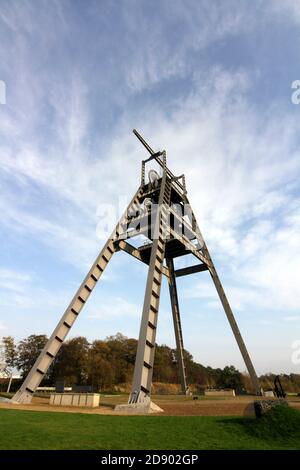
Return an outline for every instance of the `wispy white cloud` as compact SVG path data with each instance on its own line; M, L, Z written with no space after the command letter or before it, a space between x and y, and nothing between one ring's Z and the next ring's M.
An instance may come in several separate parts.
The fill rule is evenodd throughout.
M8 269L0 268L0 289L4 295L10 296L12 291L18 295L23 294L26 289L27 285L31 282L31 275L27 273L22 273Z
M292 316L287 316L283 317L284 321L291 322L300 322L300 315L290 315Z
M101 307L100 305L95 312L88 314L88 318L93 319L98 319L100 320L105 319L120 318L122 319L128 317L132 317L136 318L140 316L141 312L141 307L130 302L123 298L119 297L115 297L113 300L107 303L101 303Z
M0 326L0 331L2 331L2 332L6 330L7 328L1 321Z
M283 18L286 20L298 23L300 21L299 2L298 0L287 0L283 2L279 0L271 0L270 4L271 7L270 12L277 16L277 18Z

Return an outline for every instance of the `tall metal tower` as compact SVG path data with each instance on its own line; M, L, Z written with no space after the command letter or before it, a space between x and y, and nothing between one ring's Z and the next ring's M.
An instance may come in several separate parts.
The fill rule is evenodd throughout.
M176 281L178 277L192 274L208 270L216 289L252 381L253 386L257 394L261 394L261 390L255 370L240 332L207 247L202 236L194 214L188 200L184 175L176 177L167 166L165 151L154 152L135 129L134 133L150 154L149 158L142 161L141 172L141 183L123 215L113 231L69 305L26 379L12 400L19 403L30 403L33 395L57 354L62 344L114 253L123 250L135 258L148 265L148 274L131 393L129 397L129 405L149 406L150 400L155 350L155 344L162 278L163 274L168 280L176 342L177 356L181 380L181 389L184 394L188 393L188 387L184 359L184 348ZM180 257L192 254L197 263L181 269L174 269L174 258ZM137 247L127 241L142 235L149 241ZM150 169L148 183L145 179L145 169L148 162L156 165L160 172Z

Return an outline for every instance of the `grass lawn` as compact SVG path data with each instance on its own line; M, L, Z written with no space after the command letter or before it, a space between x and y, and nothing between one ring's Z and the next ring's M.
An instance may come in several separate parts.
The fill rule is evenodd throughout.
M68 413L42 412L0 409L0 449L146 449L300 449L300 413L292 408L280 407L259 420L233 417L183 416L108 416Z

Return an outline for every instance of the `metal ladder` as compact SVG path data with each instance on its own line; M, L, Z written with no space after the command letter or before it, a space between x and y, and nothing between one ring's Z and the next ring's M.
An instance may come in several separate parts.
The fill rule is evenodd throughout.
M146 403L150 401L150 397L154 362L156 333L159 307L163 264L165 252L166 239L168 228L168 209L170 204L171 190L171 181L164 170L161 184L158 205L154 227L154 233L149 266L143 310L134 372L132 387L128 403Z

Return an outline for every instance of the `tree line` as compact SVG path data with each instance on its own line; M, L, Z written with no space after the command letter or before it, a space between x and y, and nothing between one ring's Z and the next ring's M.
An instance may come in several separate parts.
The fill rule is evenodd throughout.
M64 342L41 385L46 386L53 386L58 381L65 380L65 386L84 385L91 385L94 391L112 391L123 385L125 388L131 384L137 347L137 339L128 338L119 333L102 340L97 340L90 342L83 336L76 337ZM206 367L194 361L193 356L185 349L184 356L188 380L195 390L199 391L206 388L233 388L239 392L253 392L249 375L240 373L234 366L227 366L223 369L218 368ZM32 367L36 359L45 345L48 339L46 335L31 335L17 343L12 336L2 337L5 354L5 359L8 366L19 371L23 380ZM179 370L176 358L176 352L166 345L157 345L156 349L153 376L153 382L165 384L180 384ZM287 391L300 392L300 375L296 374L282 376L283 384ZM266 389L272 386L275 375L269 374L260 378L262 386ZM21 385L16 383L15 387Z

